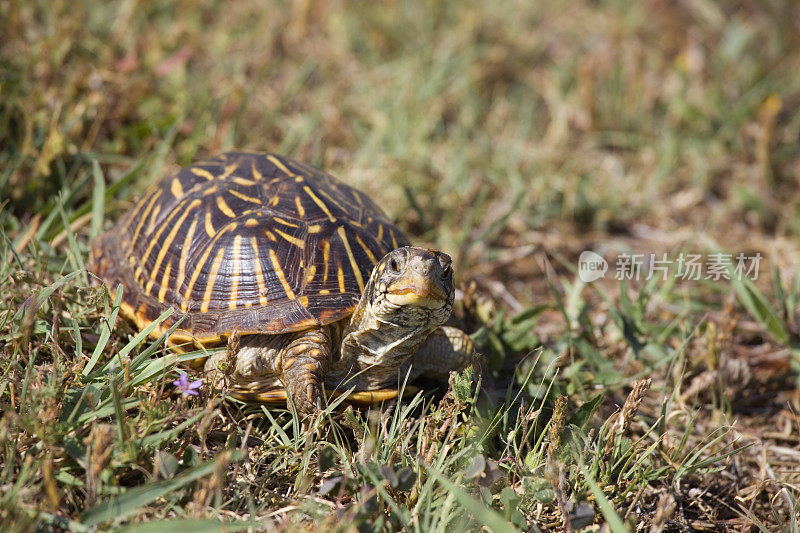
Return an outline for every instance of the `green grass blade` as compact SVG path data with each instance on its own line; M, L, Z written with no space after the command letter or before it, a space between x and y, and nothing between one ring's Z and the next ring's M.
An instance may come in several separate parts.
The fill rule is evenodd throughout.
M178 356L175 354L168 354L168 355L152 360L147 366L132 379L130 385L134 387L142 384L148 381L157 375L161 375L178 363Z
M611 503L607 498L599 486L589 472L588 468L583 468L584 479L593 495L597 504L607 523L611 531L615 533L627 533L628 530L619 514L615 511Z
M470 495L464 490L448 479L433 466L428 466L427 471L439 483L445 487L449 493L453 495L463 508L486 528L495 533L510 533L518 531L497 512L486 506L478 500Z
M63 276L48 286L41 289L33 296L26 301L20 308L14 316L14 320L20 320L25 313L30 311L33 312L38 311L39 307L57 290L62 287L68 282L76 278L81 275L81 271L76 271Z
M198 413L171 429L154 434L149 435L141 439L139 443L142 448L151 449L173 440L176 439L181 432L201 419L206 413L206 411L201 409Z
M16 245L8 236L4 230L0 227L0 233L2 233L3 248L9 252L14 259L19 269L24 268L22 260L16 250ZM5 253L0 259L6 263Z
M83 341L80 330L80 326L77 320L72 320L72 328L74 336L75 344L75 354L77 358L82 359L83 357L83 347L82 345Z
M77 417L75 424L79 426L84 425L92 421L114 415L117 411L117 407L114 406L110 397L94 409ZM121 409L123 412L136 406L139 402L139 398L128 398L120 402Z
M107 203L109 199L114 197L120 189L131 182L142 170L146 166L147 159L141 159L119 180L105 188L103 204ZM56 209L50 208L50 213L42 224L37 232L37 238L44 241L46 237L51 238L55 235L55 231L48 231L54 217L57 213ZM75 210L71 218L72 222L85 215L94 209L94 200L91 202L86 202L79 208Z
M64 230L66 233L69 246L69 249L67 257L73 270L84 272L85 270L85 264L83 258L83 256L78 245L77 240L65 211L63 201L59 200L57 203L57 209L64 225Z
M116 425L118 430L119 438L122 443L126 443L128 439L125 412L122 405L122 401L120 397L120 390L117 384L116 380L111 380L108 387L110 391L115 414L117 419Z
M94 181L94 185L92 193L92 216L90 234L90 238L93 239L99 235L102 231L105 205L105 194L106 190L104 177L98 162L94 159L92 167Z
M49 525L53 526L58 530L68 531L76 533L88 533L94 531L92 528L69 519L47 512L39 511L40 515L39 516L43 523ZM45 529L40 527L40 530Z
M131 361L130 367L132 372L137 370L141 364L159 349L166 344L166 341L174 332L178 328L185 318L185 315L175 322L171 327L146 349ZM178 357L179 362L194 359L197 352L191 352L187 354L183 354Z
M171 147L180 128L180 120L176 118L173 122L163 140L157 146L149 163L148 184L154 182L162 176L164 163Z
M119 284L116 289L114 304L107 320L103 322L99 339L92 355L83 370L82 374L85 379L88 376L100 358L110 337L111 331L115 324L122 300L123 290L123 285Z
M94 526L112 520L125 518L133 513L138 509L185 486L194 481L202 478L213 472L217 466L217 461L210 461L189 469L174 478L144 485L130 490L121 495L98 504L84 514L80 519L83 524ZM240 453L235 451L229 461L238 460Z
M89 376L90 380L103 374L114 361L122 362L127 355L137 346L146 339L151 332L155 329L167 318L173 314L174 308L169 308L161 314L158 318L143 329L130 341L120 350L118 354ZM135 370L142 362L138 356L131 364L131 370ZM156 350L161 344L162 338L155 342ZM171 333L172 330L161 336L165 340ZM138 363L134 366L134 361Z
M118 356L123 358L146 338L148 337L150 333L160 325L167 318L173 314L175 308L169 308L161 314L158 318L143 329L124 347L120 350Z
M782 321L779 312L772 307L766 298L755 286L749 279L738 279L732 277L731 282L739 299L742 304L755 319L762 324L778 343L789 345L790 337L788 331Z

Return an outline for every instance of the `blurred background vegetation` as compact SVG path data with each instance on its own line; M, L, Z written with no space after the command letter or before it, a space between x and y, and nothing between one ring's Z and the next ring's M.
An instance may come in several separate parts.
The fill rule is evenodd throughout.
M508 2L313 2L291 2L161 2L4 2L2 31L1 190L15 216L24 217L40 211L61 190L86 197L90 190L80 187L90 160L99 160L112 182L170 138L165 159L170 168L228 149L275 151L317 165L368 191L413 232L448 249L474 241L473 266L493 247L531 240L528 234L566 225L568 231L630 232L638 224L665 230L689 229L743 237L752 232L797 236L800 112L799 35L796 5L782 0L720 3L707 1Z
M799 440L797 361L800 211L800 10L794 1L772 0L441 1L116 1L0 1L0 225L4 233L2 328L4 424L0 433L31 436L7 455L2 486L21 485L25 448L51 450L32 463L34 514L12 511L20 492L11 492L3 512L28 527L46 516L78 518L88 507L77 494L92 490L57 479L74 496L53 496L45 470L61 467L61 439L68 435L99 439L94 418L52 433L26 426L17 394L25 390L31 414L48 405L55 410L79 379L71 373L97 338L105 301L90 290L84 273L79 289L50 291L59 276L82 267L89 239L118 216L153 181L195 160L227 150L273 151L320 167L370 194L417 243L432 244L455 255L461 290L468 300L463 316L490 357L491 380L504 391L536 348L552 393L570 397L575 407L591 400L589 391L606 390L610 396L597 415L609 416L623 401L632 379L652 374L658 394L650 402L651 423L666 413L662 398L680 398L679 410L701 414L681 428L697 444L721 426L741 424L730 439L717 442L724 455L743 434L771 459L742 458L735 484L720 474L712 480L733 490L720 499L685 500L700 510L673 520L723 528L721 515L733 525L788 524L797 507ZM598 284L591 290L574 281L572 269L581 250L595 248L611 260L618 252L704 252L717 248L766 256L757 284ZM536 523L531 510L514 519L499 496L486 502L517 526ZM614 500L628 521L635 503L644 501L637 485ZM152 454L119 459L118 468L154 470ZM61 352L60 383L34 381ZM74 317L76 335L59 337L56 315ZM112 354L131 332L123 328L99 353ZM652 502L640 516L656 516L661 494L642 491ZM660 486L669 487L676 474L659 471ZM36 308L27 297L49 287ZM144 516L174 516L168 506ZM502 453L480 452L502 464ZM307 494L297 484L289 499ZM692 488L709 486L698 477Z

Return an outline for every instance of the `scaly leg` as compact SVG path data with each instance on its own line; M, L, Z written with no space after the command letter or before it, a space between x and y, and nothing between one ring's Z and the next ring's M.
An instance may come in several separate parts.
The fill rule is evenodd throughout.
M454 327L442 326L431 333L426 341L411 357L405 364L401 370L401 376L405 377L409 364L411 368L410 379L423 378L444 381L448 380L450 371L463 369L471 363L475 349L474 344L470 337L462 331Z
M330 366L331 356L331 341L330 330L326 327L302 331L295 334L282 352L280 360L280 377L288 396L292 401L299 413L310 414L322 409L322 384Z
M229 338L226 352L218 352L207 359L204 365L204 374L209 383L222 390L226 377L235 397L237 391L248 390L253 392L279 386L278 379L281 370L275 366L280 363L280 355L287 343L287 339L283 336L271 335L251 335L240 337L238 332L234 332Z
M321 384L330 364L331 342L329 328L318 328L285 335L250 335L241 337L238 347L229 345L228 353L219 353L209 358L205 364L205 373L209 381L220 386L225 375L229 376L232 388L231 395L242 400L272 402L290 398L300 413L312 413L321 407Z

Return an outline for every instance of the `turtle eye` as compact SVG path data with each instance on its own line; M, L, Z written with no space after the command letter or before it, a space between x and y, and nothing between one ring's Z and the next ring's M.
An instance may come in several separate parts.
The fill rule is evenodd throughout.
M400 267L399 263L395 257L392 257L390 260L388 265L391 272L395 273L399 273L400 271Z
M448 255L443 253L438 254L438 260L441 267L441 278L446 279L451 277L453 272L452 269L452 260Z

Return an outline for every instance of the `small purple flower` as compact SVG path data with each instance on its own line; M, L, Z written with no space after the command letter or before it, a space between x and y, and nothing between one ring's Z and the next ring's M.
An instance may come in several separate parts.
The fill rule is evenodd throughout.
M189 382L186 372L181 372L179 379L175 380L172 384L177 387L184 396L192 395L193 396L198 396L199 394L197 390L203 385L203 380L199 379L191 382Z

